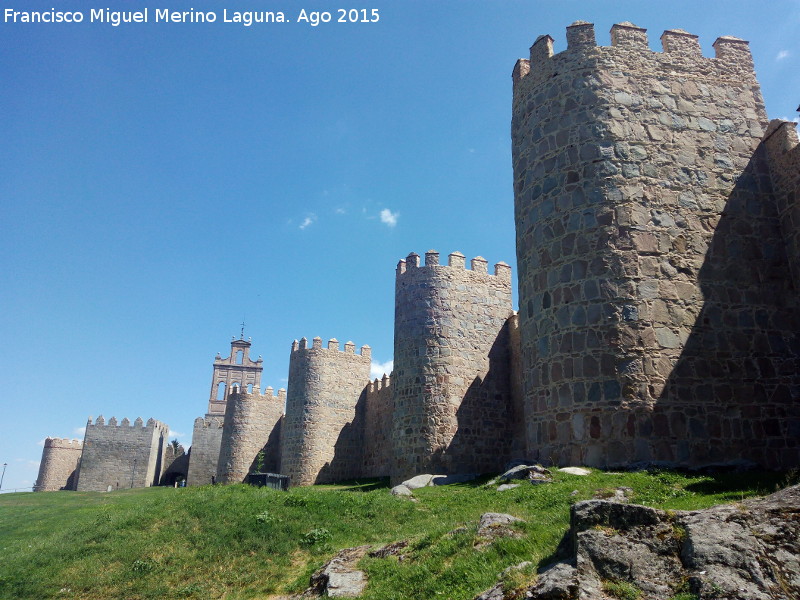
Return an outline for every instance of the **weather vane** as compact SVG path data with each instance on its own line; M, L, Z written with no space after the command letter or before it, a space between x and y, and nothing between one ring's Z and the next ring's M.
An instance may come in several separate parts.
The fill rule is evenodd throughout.
M243 320L241 324L241 328L240 339L243 339L244 330L245 324L244 317Z

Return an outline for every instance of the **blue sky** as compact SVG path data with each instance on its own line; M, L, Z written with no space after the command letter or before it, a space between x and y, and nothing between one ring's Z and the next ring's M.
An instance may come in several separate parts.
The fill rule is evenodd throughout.
M300 9L334 11L343 3L282 1L75 0L7 2L1 8L85 11L95 8L129 10L158 9L217 11L221 18L214 24L0 24L0 224L0 338L4 347L0 464L8 463L3 490L30 487L35 479L45 436L79 437L88 416L157 418L167 423L187 447L194 418L206 412L214 354L226 353L243 320L255 354L264 356L264 386L285 387L292 339L318 336L371 345L376 363L392 361L394 269L399 258L431 248L515 264L510 147L511 69L539 34L551 34L558 52L565 47L564 27L579 19L595 22L599 44L608 45L611 24L628 20L648 29L651 49L660 50L660 32L677 27L699 35L704 54L713 57L712 42L722 34L749 39L770 118L794 118L800 99L800 2L634 2L378 0L357 7L379 9L378 23L311 25L295 22ZM245 26L221 23L223 9L284 11L292 23Z

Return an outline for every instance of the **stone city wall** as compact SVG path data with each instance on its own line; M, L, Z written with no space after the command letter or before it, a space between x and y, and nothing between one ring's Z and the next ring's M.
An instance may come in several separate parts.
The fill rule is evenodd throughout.
M471 270L466 270L464 255L458 252L450 254L447 266L440 264L438 251L425 253L425 265L419 266L420 257L414 253L399 262L396 273L394 366L392 381L394 390L393 425L393 460L392 479L397 481L421 473L479 473L502 469L510 454L511 434L509 429L511 409L509 336L506 322L512 314L511 269L505 262L496 263L493 274L488 273L486 260L479 256L471 260Z
M680 30L663 32L663 53L650 51L645 30L627 22L611 27L612 47L596 47L593 25L580 22L567 29L567 50L553 55L553 38L541 35L514 70L512 148L527 442L531 457L548 463L611 466L651 461L692 465L745 459L775 466L797 462L796 438L791 436L796 399L790 392L796 366L797 299L787 275L788 266L770 183L752 157L766 126L764 106L747 42L726 36L714 42L715 58L702 57L697 37Z
M339 348L339 342L335 339L329 340L327 348L322 348L322 338L316 337L309 349L306 338L293 342L290 360L286 411L281 434L281 473L290 476L292 485L304 485L329 482L359 476L362 470L363 448L363 425L359 422L363 415L357 409L361 396L370 378L371 351L369 346L362 346L360 354L355 354L355 345L351 342L345 343L343 352Z
M271 433L282 417L286 396L285 390L280 389L277 395L273 395L273 388L268 387L262 395L259 390L248 393L241 391L229 394L225 416L216 478L219 483L242 483L253 467L258 454L267 444Z
M800 146L796 129L796 123L778 120L772 120L764 137L764 145L775 197L777 203L783 238L786 245L792 275L792 279L795 289L800 289Z
M56 438L45 438L37 480L33 491L45 491L74 490L77 482L75 481L83 447L83 443L79 440Z
M141 418L137 418L133 424L125 417L120 423L113 417L106 423L103 417L99 416L94 424L90 417L86 427L77 490L82 491L102 491L131 488L147 487L158 484L162 472L169 428L164 424L151 418L144 425Z
M361 476L366 477L388 477L391 471L392 445L393 390L390 377L384 374L382 378L369 383L364 393L363 472Z
M224 416L206 415L206 417L195 418L187 479L187 485L193 486L211 484L216 477L222 440Z

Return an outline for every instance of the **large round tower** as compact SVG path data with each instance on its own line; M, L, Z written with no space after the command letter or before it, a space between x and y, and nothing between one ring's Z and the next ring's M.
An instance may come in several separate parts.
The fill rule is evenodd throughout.
M394 365L392 384L394 389L393 428L394 455L392 477L396 482L419 473L480 473L501 469L508 459L514 439L521 440L522 436L513 434L509 338L507 322L512 315L511 268L505 263L496 263L493 274L488 273L486 260L480 257L471 260L471 270L465 269L465 256L458 252L450 254L447 266L439 264L439 253L430 251L425 254L425 264L420 267L420 257L414 253L399 262L396 275Z
M522 353L524 357L527 439L530 453L543 462L610 466L640 461L703 465L738 457L778 465L792 435L787 411L796 361L797 301L791 285L774 201L757 149L767 121L747 42L730 36L716 39L714 59L702 56L697 37L677 29L662 34L663 53L649 50L646 30L627 22L612 26L610 47L597 47L592 23L578 22L567 28L567 49L554 56L551 36L540 36L514 70L512 137Z

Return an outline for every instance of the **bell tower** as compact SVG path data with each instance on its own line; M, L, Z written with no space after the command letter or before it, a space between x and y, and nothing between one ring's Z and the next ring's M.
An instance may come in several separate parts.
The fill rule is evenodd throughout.
M259 391L264 362L260 356L254 362L249 355L251 342L244 339L242 334L239 339L233 338L231 342L231 349L229 357L223 359L219 353L215 358L207 414L224 416L228 396L237 388L249 393L254 389Z

